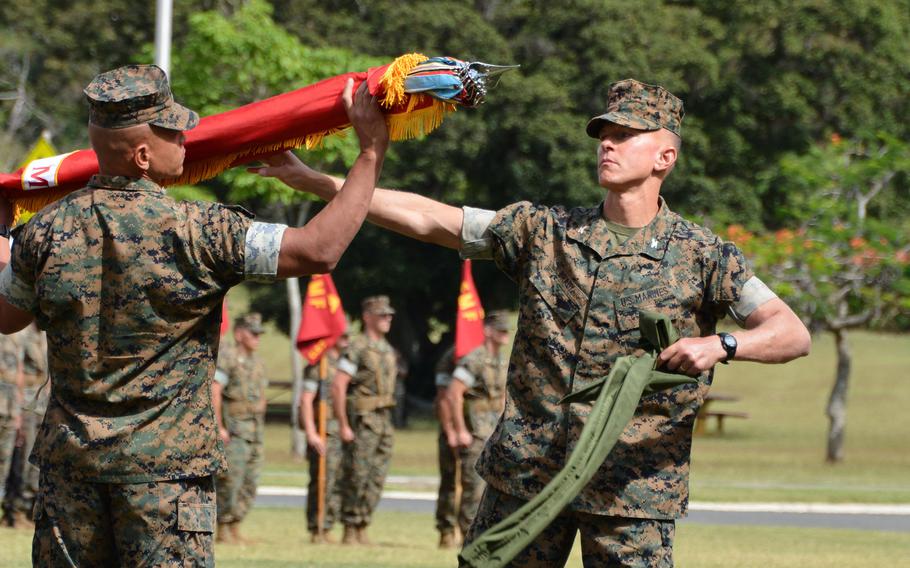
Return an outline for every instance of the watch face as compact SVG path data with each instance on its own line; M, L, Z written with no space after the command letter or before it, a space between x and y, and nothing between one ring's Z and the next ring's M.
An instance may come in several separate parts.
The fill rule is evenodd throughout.
M736 339L732 335L726 334L722 336L722 338L724 345L729 348L735 348L737 345Z

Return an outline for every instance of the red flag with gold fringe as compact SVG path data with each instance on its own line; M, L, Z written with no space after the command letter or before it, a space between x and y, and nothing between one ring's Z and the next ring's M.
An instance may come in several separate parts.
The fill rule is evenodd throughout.
M308 285L303 305L301 323L296 340L296 347L306 359L309 365L314 365L321 359L327 350L333 346L341 335L345 333L347 326L340 297L332 279L329 274L318 274L312 276Z
M338 133L350 126L340 95L349 77L354 79L356 88L365 80L385 112L391 140L414 138L434 130L456 106L476 106L485 99L488 78L505 68L475 62L471 63L451 58L428 58L422 54L410 53L399 57L389 64L362 72L345 73L296 90L201 119L198 126L186 133L184 171L179 178L167 181L165 185L190 184L213 177L226 169L293 148L318 146L325 136ZM33 212L74 190L84 187L92 175L98 172L98 160L93 150L85 149L34 160L12 173L0 173L0 193L12 201L16 208L16 217L27 211Z
M484 340L483 325L484 311L474 283L470 260L463 260L462 276L457 305L457 311L455 329L455 349L454 356L456 361L482 344Z

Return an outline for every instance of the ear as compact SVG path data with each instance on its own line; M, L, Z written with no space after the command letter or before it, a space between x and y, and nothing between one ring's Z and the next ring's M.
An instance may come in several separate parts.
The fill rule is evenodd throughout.
M654 170L660 172L664 172L670 170L675 163L678 155L677 150L675 147L668 145L660 148L655 160Z
M136 167L145 172L146 172L150 169L151 152L148 143L141 143L133 149L133 162Z

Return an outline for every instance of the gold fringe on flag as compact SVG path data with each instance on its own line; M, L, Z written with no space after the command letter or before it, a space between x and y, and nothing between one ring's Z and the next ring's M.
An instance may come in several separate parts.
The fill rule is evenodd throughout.
M418 53L409 53L396 58L386 69L379 81L383 95L379 104L386 109L400 108L403 104L408 103L404 112L388 113L386 117L390 139L394 141L413 139L428 134L440 126L447 114L456 111L456 105L436 99L422 93L409 94L404 91L405 79L409 72L429 57ZM327 136L344 136L351 125L346 125L275 143L253 147L246 150L186 165L182 174L178 178L166 181L163 185L194 184L214 177L247 158L275 153L304 146L308 149L320 148ZM18 197L13 200L15 208L14 223L25 220L45 206L61 198L71 191L45 191L39 195Z
M405 78L412 69L428 58L424 55L417 53L401 55L391 63L381 77L379 83L384 93L379 105L389 109L407 102L408 106L403 113L387 113L386 118L390 139L396 141L412 139L428 134L440 126L446 115L456 110L456 105L442 101L421 93L409 94L404 91ZM246 157L275 153L304 146L309 150L321 147L327 136L346 136L346 131L352 126L348 124L342 126L273 144L255 147L246 151L216 158L188 165L178 179L169 181L164 185L185 184L192 184L214 177ZM431 104L423 108L416 108L428 100Z
M17 225L21 222L26 222L36 213L48 205L60 199L71 192L67 190L50 190L37 195L26 195L22 197L18 197L10 200L13 207L13 226Z

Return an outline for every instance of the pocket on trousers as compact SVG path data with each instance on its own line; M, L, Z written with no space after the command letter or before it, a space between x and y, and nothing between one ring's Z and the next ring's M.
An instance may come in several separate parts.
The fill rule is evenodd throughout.
M216 505L197 503L182 500L178 500L177 507L177 525L178 531L208 533L213 533L216 514Z

